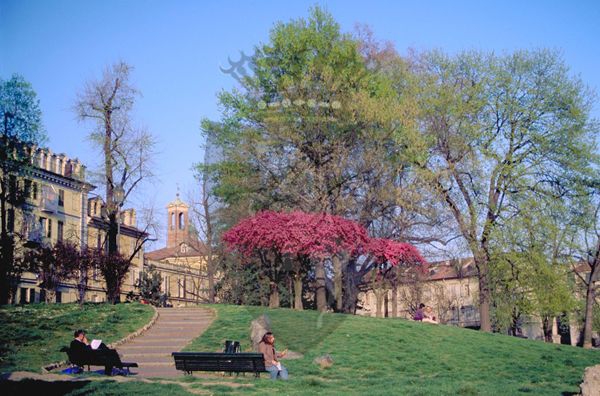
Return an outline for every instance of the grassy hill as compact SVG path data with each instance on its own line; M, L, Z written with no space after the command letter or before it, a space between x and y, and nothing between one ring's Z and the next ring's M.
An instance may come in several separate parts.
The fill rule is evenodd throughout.
M253 307L213 306L218 312L218 319L202 336L189 346L187 350L216 350L222 345L224 338L242 340L243 351L249 349L249 322L265 311L271 319L279 350L286 348L305 354L303 359L285 361L292 379L289 384L261 382L254 387L258 393L269 392L276 388L285 393L370 394L409 394L413 395L450 394L474 395L479 394L499 395L528 393L550 395L559 395L577 392L585 367L600 363L600 351L546 343L446 326L440 326L397 319L380 319L334 314L319 315L315 312L296 312L284 309L268 310ZM314 358L327 353L334 358L334 366L323 370L312 362Z
M107 381L101 376L68 389L74 394L191 394L265 394L394 395L399 394L422 395L506 395L529 394L557 395L577 393L585 367L600 363L600 351L555 345L445 326L439 326L396 319L378 319L335 314L320 314L313 311L297 312L285 309L212 305L218 316L210 328L185 349L192 351L216 351L221 349L225 339L241 340L243 351L250 351L249 328L251 320L266 312L271 320L279 350L286 348L304 354L302 358L284 361L290 373L290 381L269 381L264 373L259 381L250 376L231 377L214 374L204 374L167 381L141 382L130 376L123 382ZM137 305L122 305L114 307L101 305L86 311L92 325L82 324L91 334L93 329L99 331L109 317L114 326L131 326L137 319L137 325L145 324L144 307ZM24 340L28 334L37 334L37 345L48 336L56 337L62 328L72 328L73 320L59 319L64 322L59 326L48 320L28 321L24 327L34 331L21 334ZM35 351L29 346L16 352L23 356L23 350L36 357L29 369L38 370L40 358L48 363L57 359ZM323 369L313 363L313 359L327 353L333 357L333 367ZM30 380L17 385L12 384L10 390L18 393L41 385ZM0 312L2 343L6 342L5 320L10 309L2 308ZM5 352L1 369L21 367L11 359L11 352ZM46 318L64 307L52 305L35 309L47 309ZM11 320L21 320L29 316L11 314ZM126 310L115 315L104 309ZM10 328L24 328L14 322ZM103 322L92 319L98 316L104 317ZM48 332L51 326L57 327L56 332ZM67 393L63 387L59 394Z
M100 339L108 344L118 340L142 327L150 321L155 312L151 307L140 304L121 304L117 305L99 304L86 304L82 310L77 304L33 304L22 306L0 306L0 373L21 370L39 372L43 366L51 363L66 360L66 355L58 350L63 346L68 346L72 339L74 330L81 328L85 329L90 337Z

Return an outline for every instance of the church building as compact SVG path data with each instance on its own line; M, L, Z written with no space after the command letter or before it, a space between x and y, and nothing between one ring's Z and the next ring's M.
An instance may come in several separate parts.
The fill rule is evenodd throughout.
M144 268L146 269L152 266L161 274L163 292L168 294L168 302L174 306L179 306L208 302L209 289L208 274L206 262L206 248L194 232L190 222L189 205L182 201L177 193L176 199L167 205L167 242L166 247L145 254Z

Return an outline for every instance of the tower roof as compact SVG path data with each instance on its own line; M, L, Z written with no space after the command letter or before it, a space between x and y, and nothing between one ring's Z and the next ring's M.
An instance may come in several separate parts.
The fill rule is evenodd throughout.
M176 194L176 198L175 200L170 202L167 206L167 208L174 207L180 207L189 208L189 205L188 205L179 198L179 193Z

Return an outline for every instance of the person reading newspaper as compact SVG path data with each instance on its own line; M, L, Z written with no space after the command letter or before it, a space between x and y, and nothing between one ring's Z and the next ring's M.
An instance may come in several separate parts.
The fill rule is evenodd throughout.
M80 329L74 332L74 338L70 345L71 352L74 356L74 360L79 361L84 361L95 355L106 362L105 369L105 375L111 375L114 366L118 365L118 356L116 351L110 349L100 340L94 340L90 343L87 338L84 330Z

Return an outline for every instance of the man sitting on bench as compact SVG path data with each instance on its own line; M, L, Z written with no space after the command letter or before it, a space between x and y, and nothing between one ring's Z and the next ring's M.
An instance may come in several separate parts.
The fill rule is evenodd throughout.
M70 348L74 363L81 361L84 362L91 359L92 357L96 360L101 360L105 365L105 375L111 375L113 367L118 366L120 362L120 359L116 351L108 348L104 343L100 343L94 350L86 338L86 334L84 330L79 329L74 332L74 338L70 344Z

